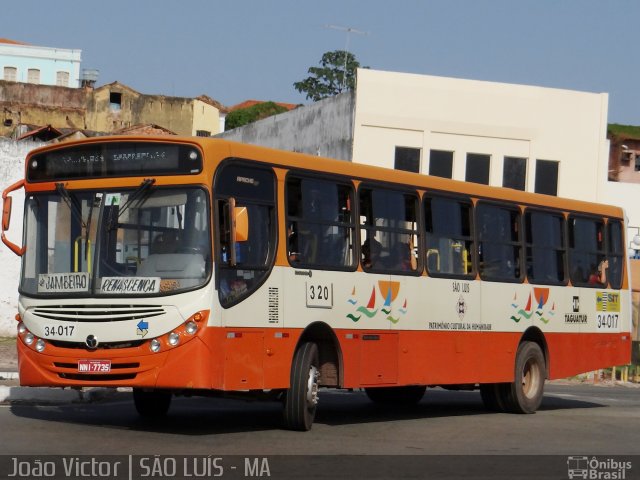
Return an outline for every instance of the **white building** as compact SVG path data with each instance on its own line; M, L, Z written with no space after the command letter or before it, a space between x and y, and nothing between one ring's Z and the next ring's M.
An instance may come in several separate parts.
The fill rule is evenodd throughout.
M81 50L56 48L35 46L6 39L0 39L0 79L7 81L78 88L80 84L80 74Z
M608 94L595 93L422 75L358 69L356 94L344 94L224 133L223 138L388 167L518 189L622 206L626 209L630 226L640 226L640 204L633 199L640 198L640 185L607 181L609 146L607 133Z

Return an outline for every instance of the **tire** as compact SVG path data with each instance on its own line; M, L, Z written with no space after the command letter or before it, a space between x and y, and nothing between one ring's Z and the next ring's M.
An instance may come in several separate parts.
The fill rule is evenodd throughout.
M426 390L426 386L418 386L410 385L412 386L389 387L365 388L365 393L372 402L385 405L413 405L418 403L424 395Z
M317 344L311 342L306 342L299 346L294 356L291 372L290 387L285 393L284 404L284 419L286 427L291 430L302 431L307 431L311 429L315 416L318 401L319 375L319 357Z
M134 405L139 415L145 418L160 418L166 415L169 409L173 395L169 392L160 390L148 391L134 388L133 393Z
M510 388L510 384L500 383L492 383L488 384L480 384L480 394L485 407L488 411L497 412L506 412L507 410L506 399L507 389Z
M546 376L546 367L544 355L539 345L533 342L524 342L519 345L516 355L515 377L513 383L509 384L506 394L507 409L514 413L532 414L536 412L542 401L544 389L544 384Z

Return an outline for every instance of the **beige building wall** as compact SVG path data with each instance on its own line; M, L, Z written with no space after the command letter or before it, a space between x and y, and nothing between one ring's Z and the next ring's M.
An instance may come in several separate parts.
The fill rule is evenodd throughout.
M95 89L91 99L88 103L88 110L87 114L89 129L108 132L142 124L156 124L180 135L189 136L196 135L196 130L203 130L218 134L219 124L219 112L216 107L196 99L158 95L144 95L126 86L116 82Z
M212 105L197 99L193 99L193 111L192 115L193 121L191 136L196 136L198 131L209 132L209 135L214 135L220 133L220 113L218 109Z
M353 161L394 168L395 146L421 148L420 172L429 173L429 153L431 149L453 151L453 179L464 180L467 153L490 154L490 185L502 186L504 156L527 158L526 190L534 192L536 159L559 161L558 195L595 202L607 168L608 144L606 137L608 95L519 85L360 69L358 73L354 130Z

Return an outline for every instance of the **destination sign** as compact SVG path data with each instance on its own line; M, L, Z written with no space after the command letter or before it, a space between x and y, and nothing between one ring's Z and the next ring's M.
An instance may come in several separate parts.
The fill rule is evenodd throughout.
M86 272L76 272L74 273L65 273L43 274L39 274L38 279L38 293L54 293L87 292L89 289L89 274Z
M160 290L160 277L103 277L101 284L101 293L108 294L145 294L158 293Z
M199 173L202 169L202 159L199 149L194 146L176 144L149 142L105 142L58 149L34 155L29 159L27 167L27 177L30 182L102 177L139 176Z

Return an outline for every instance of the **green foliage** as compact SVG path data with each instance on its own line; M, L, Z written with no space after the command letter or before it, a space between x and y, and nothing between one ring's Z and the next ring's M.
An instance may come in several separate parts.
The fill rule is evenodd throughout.
M608 124L608 135L611 137L627 138L640 139L640 126L636 126L615 124Z
M353 54L347 51L341 50L324 53L320 62L321 67L310 67L307 72L312 75L301 81L293 83L295 90L306 94L306 98L313 101L317 101L355 88L356 70L361 66Z
M239 109L229 113L226 117L225 124L225 130L230 130L280 113L286 112L287 108L278 105L270 101L268 102L260 103L247 108Z

